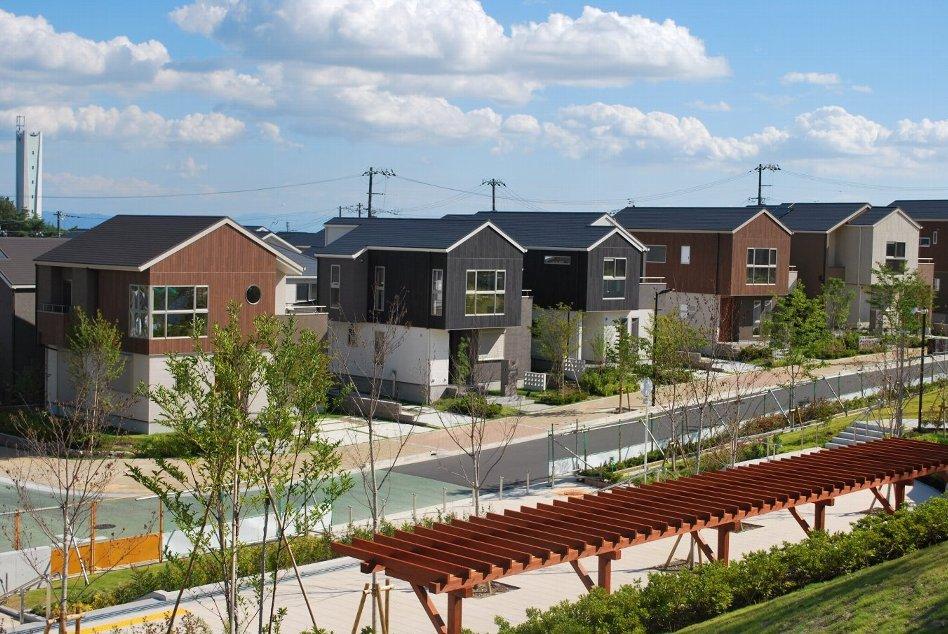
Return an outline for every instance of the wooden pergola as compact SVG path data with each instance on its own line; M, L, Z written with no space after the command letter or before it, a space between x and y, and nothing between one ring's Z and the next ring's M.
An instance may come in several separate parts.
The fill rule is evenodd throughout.
M471 596L476 585L532 570L569 562L588 590L597 585L611 591L611 565L625 548L654 540L690 534L707 557L728 563L729 537L738 521L787 508L806 533L825 528L825 510L837 497L869 488L887 513L903 504L906 485L916 478L948 470L948 447L926 442L892 438L636 487L626 486L504 512L414 528L413 532L398 531L392 536L376 534L372 540L354 539L351 544L333 542L334 552L361 560L363 573L379 572L409 582L438 634L461 634L463 599ZM429 593L447 593L447 624L437 611ZM699 538L698 529L718 529L716 551ZM594 582L579 560L598 556L598 579ZM813 527L797 511L804 504L814 504ZM881 486L894 484L894 505L878 490Z

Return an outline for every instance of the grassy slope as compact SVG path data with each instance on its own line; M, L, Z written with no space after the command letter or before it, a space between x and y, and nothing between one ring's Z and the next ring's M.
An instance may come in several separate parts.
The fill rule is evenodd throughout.
M915 632L948 631L948 542L827 582L813 585L780 598L733 612L685 629L683 632L724 634L730 632Z

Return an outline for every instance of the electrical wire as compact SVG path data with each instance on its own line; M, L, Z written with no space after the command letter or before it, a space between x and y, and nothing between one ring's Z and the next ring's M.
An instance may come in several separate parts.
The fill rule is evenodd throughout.
M818 182L876 190L920 191L948 191L948 186L935 186L931 187L923 186L907 186L887 185L871 184L828 177L824 177L807 174L786 169L781 169L782 172L796 177Z

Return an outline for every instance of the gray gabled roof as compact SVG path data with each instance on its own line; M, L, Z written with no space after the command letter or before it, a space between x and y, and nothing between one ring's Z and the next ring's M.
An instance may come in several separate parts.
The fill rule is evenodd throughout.
M0 237L0 280L13 288L23 287L27 288L35 286L35 268L34 259L54 248L67 242L68 238Z
M773 216L768 208L748 207L626 207L614 216L627 230L682 231L733 232L763 212L770 215L789 233L789 229Z
M355 225L353 229L317 251L317 255L354 257L369 248L400 250L447 251L487 226L493 228L519 250L526 251L523 247L497 227L488 221L479 223L466 220L415 218L374 218L370 219L334 218L326 225Z
M944 220L948 221L948 200L895 200L889 205L900 208L916 221L933 220Z
M320 248L324 247L325 239L325 231L322 229L316 232L286 231L275 232L278 237L302 251L303 253L312 257L317 253Z
M824 203L784 203L778 206L769 208L776 217L794 232L829 232L857 216L861 212L869 207L869 203L863 202L828 202Z
M474 214L450 214L443 217L447 219L470 220L478 221L489 220L521 244L530 249L547 249L586 250L597 244L616 230L636 248L643 251L644 246L615 223L608 214L592 212L481 211Z
M910 217L904 210L897 206L887 206L885 207L873 207L864 212L849 222L850 225L865 226L871 226L876 224L888 216L894 213L898 213L915 226L920 228L917 222Z
M226 216L146 215L117 215L35 259L39 263L87 266L97 268L110 268L130 270L144 270L158 261L217 227L226 225L230 226L276 256L282 267L292 274L300 268L297 264L255 234Z
M291 260L300 266L304 270L298 275L294 275L294 277L311 277L315 278L317 275L317 262L314 258L277 244L270 245Z

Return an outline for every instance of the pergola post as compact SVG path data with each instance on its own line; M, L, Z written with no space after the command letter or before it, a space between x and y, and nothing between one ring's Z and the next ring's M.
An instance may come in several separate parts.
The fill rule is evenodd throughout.
M717 538L717 560L723 563L723 565L727 566L729 562L729 539L731 532L736 528L734 523L722 524L717 529L718 533Z
M788 507L787 509L791 515L797 522L807 535L810 535L811 530L809 525L799 514L795 507Z
M830 499L828 500L815 502L814 519L814 530L826 531L825 525L826 507L835 505L835 499Z
M903 482L896 482L894 488L894 507L897 511L905 502L906 482L902 481Z
M447 599L447 634L461 634L462 628L462 613L463 593L459 591L448 592Z
M614 552L603 554L598 556L598 563L597 580L598 586L602 588L606 594L611 594L612 568L612 561L621 558L621 551L614 551Z

